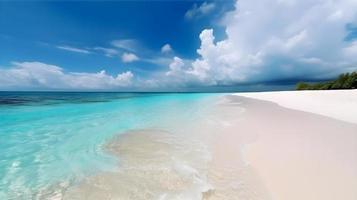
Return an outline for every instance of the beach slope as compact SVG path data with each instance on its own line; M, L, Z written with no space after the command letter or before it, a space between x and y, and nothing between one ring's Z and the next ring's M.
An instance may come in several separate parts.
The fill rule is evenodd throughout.
M326 200L345 199L353 200L357 198L357 125L353 123L357 118L357 90L348 91L314 91L247 93L239 93L226 97L227 101L218 106L221 110L217 112L217 116L222 115L221 119L237 106L244 108L244 112L241 117L235 117L225 118L226 128L217 137L213 145L213 166L222 169L235 166L237 172L244 166L254 172L267 192L263 199L286 200L311 200L322 199ZM232 170L228 173L221 177L230 177Z
M327 90L291 91L269 92L238 93L235 95L251 98L269 101L274 102L284 107L313 113L322 115L345 121L357 124L357 89L353 90Z

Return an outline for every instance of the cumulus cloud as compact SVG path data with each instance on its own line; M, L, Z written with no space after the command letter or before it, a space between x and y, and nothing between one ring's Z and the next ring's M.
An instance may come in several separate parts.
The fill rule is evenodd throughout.
M194 4L192 8L188 10L185 14L185 18L187 19L191 19L203 16L210 13L211 12L215 9L215 5L214 3L210 3L204 2L199 6L196 4Z
M235 10L227 13L223 21L226 27L226 39L219 41L215 41L213 30L209 29L203 30L200 35L201 45L197 52L199 56L184 73L192 75L201 83L209 85L230 84L234 83L276 81L280 80L317 79L330 78L340 73L357 68L357 43L345 40L347 34L346 25L357 20L357 1L349 0L328 1L320 0L305 0L301 1L289 0L241 0L236 3Z
M65 46L56 46L56 48L67 51L75 52L77 53L90 54L91 52L85 49L83 49L75 47L68 46L64 45Z
M318 80L332 78L338 74L357 69L357 42L350 33L347 27L357 23L357 1L353 0L257 0L240 0L236 2L235 9L227 13L222 20L222 25L225 26L226 38L219 41L215 38L213 29L204 29L199 36L201 43L197 50L198 58L192 61L177 57L169 59L167 55L149 59L141 58L144 61L167 66L167 71L154 71L148 79L135 78L136 83L132 83L134 76L130 71L114 76L109 75L104 71L96 73L81 73L65 72L61 67L35 62L14 63L12 67L0 70L0 87L9 88L17 86L88 89L130 87L134 84L142 88L147 87L157 87L211 85L226 85L244 83L260 83L273 81L294 80ZM107 51L108 55L126 51L121 57L123 62L132 62L140 59L135 55L140 46L136 40L112 40L113 48L118 48L114 51ZM214 8L214 3L203 3L187 12L186 17L190 18L211 12ZM162 53L173 50L168 43L161 48ZM104 52L104 49L96 49Z
M103 70L97 73L87 73L67 72L60 67L59 66L47 64L39 62L14 62L10 68L0 69L0 89L12 89L16 88L31 89L114 89L126 87L130 87L132 84L134 76L132 72L129 71L121 73L116 76L112 76L108 74Z
M169 68L170 70L165 74L168 75L174 75L182 72L182 67L184 67L184 63L182 59L178 57L174 57L173 61L170 63Z
M173 51L173 50L170 44L167 44L163 45L161 49L161 53L169 53Z
M124 63L128 63L132 62L137 61L139 60L138 56L134 55L136 54L130 53L123 53L121 57L121 58Z

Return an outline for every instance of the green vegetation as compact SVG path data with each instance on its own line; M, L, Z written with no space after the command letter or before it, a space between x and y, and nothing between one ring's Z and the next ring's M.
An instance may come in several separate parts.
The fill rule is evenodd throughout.
M320 90L339 89L357 89L357 72L353 72L351 73L347 73L339 75L339 77L335 80L330 81L326 82L310 84L308 83L301 82L296 85L296 89L299 90Z

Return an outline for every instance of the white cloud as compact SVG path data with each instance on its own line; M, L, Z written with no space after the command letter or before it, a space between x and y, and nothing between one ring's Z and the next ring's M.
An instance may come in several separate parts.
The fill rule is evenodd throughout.
M69 83L72 88L76 88L97 89L104 89L120 87L125 87L130 86L131 82L132 84L132 79L134 75L129 71L119 74L115 77L109 75L103 70L97 73L71 73L67 78L66 76L66 81Z
M171 64L172 59L165 56L166 57L158 56L156 57L144 59L142 59L143 61L154 64L159 66L163 66L165 67L169 66L170 62Z
M161 49L161 53L169 53L173 51L173 50L170 44L167 44L163 45Z
M69 46L55 46L59 49L73 52L86 54L90 54L91 52L85 49L78 48Z
M97 73L86 73L66 72L60 67L39 62L14 62L10 68L0 69L0 89L14 89L18 88L25 89L115 89L132 86L134 77L133 73L129 71L113 76L109 75L103 70Z
M178 57L174 57L173 61L170 63L169 68L170 70L165 74L169 76L171 75L174 75L182 72L182 66L183 68L185 64L184 63L182 59Z
M345 55L350 58L352 59L357 57L357 41L352 42L349 46L346 46L343 50L344 55Z
M111 45L117 48L123 49L129 51L134 52L138 51L141 47L139 42L137 40L133 39L123 39L121 40L113 40L111 43Z
M346 29L346 24L357 21L357 1L349 0L334 0L330 1L318 0L305 0L301 1L289 0L241 0L236 3L235 10L227 13L223 21L226 27L227 39L216 42L212 29L203 30L200 35L201 45L197 51L199 56L184 73L191 75L202 84L212 85L251 82L258 82L291 79L312 79L327 78L352 69L357 69L356 43L344 40L347 34Z
M321 0L238 0L235 9L227 13L222 21L228 38L216 42L213 29L204 29L200 35L201 44L197 52L199 57L193 61L177 57L170 60L166 54L146 60L141 50L140 53L143 61L167 66L167 70L153 72L149 79L136 78L136 83L132 83L134 76L130 71L114 76L109 75L104 71L96 73L80 73L66 72L60 67L37 62L30 62L16 63L9 69L0 69L0 88L8 88L20 86L51 88L66 88L87 89L129 87L136 85L142 88L149 87L159 87L203 85L220 85L285 80L312 79L330 78L340 73L357 69L357 41L346 41L346 24L357 22L357 0L333 0L329 1ZM121 57L123 62L131 62L139 60L138 56L134 54L141 47L136 40L130 39L126 40L116 40L111 43L116 49L94 49L105 52L109 55L119 55L118 52L126 51ZM214 6L204 2L201 6L194 6L186 17L191 18L212 12ZM162 47L161 52L165 53L173 50L168 43ZM80 49L64 47L78 53Z
M112 57L118 54L119 52L115 49L110 48L98 47L94 47L93 49L104 53L104 55L108 57Z
M185 14L185 18L187 19L191 19L203 16L210 13L211 12L215 9L215 5L214 3L210 3L204 2L199 6L196 4L194 4L192 8L188 10Z
M121 57L121 58L124 63L128 63L132 62L137 61L139 60L138 56L134 55L136 54L130 53L123 53Z

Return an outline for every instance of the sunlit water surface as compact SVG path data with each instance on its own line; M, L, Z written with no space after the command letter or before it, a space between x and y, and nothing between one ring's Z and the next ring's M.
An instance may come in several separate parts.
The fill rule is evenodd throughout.
M49 191L51 187L65 186L80 182L85 177L102 172L115 170L118 165L118 159L103 150L103 146L115 136L134 129L157 128L166 130L170 129L172 123L185 121L190 123L203 115L209 104L203 103L211 100L218 94L198 94L194 93L180 94L148 93L77 93L47 92L36 93L32 92L0 92L0 199L35 199Z

